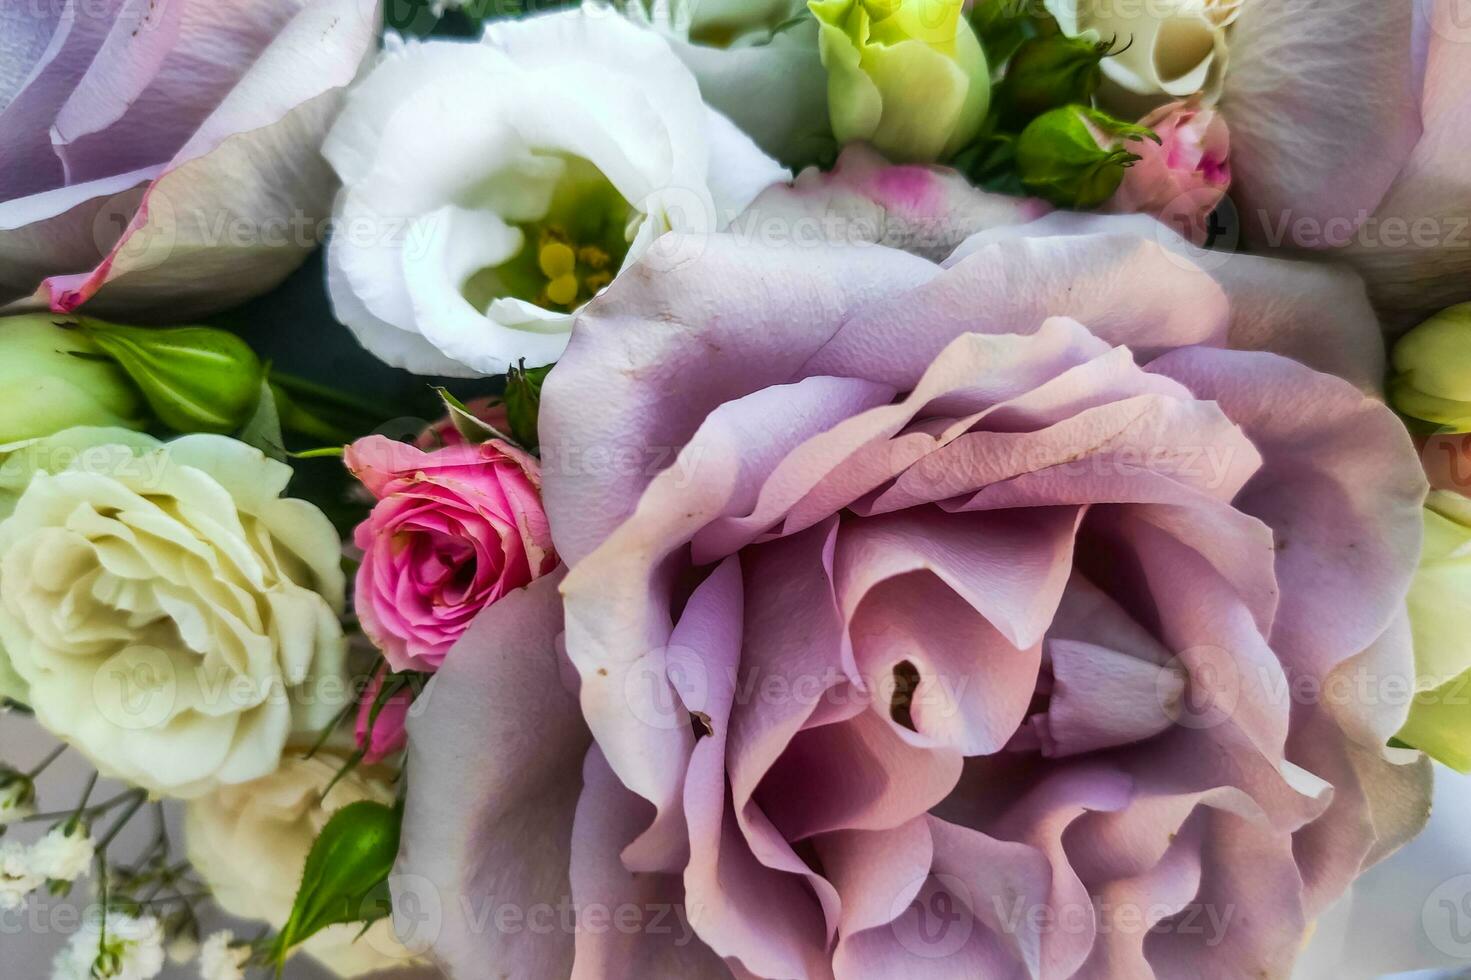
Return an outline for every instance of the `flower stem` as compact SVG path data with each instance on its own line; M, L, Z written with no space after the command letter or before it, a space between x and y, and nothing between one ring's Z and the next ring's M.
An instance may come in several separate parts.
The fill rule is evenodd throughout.
M32 769L27 773L29 778L34 779L42 773L54 762L67 751L68 745L63 743L58 746L43 759Z

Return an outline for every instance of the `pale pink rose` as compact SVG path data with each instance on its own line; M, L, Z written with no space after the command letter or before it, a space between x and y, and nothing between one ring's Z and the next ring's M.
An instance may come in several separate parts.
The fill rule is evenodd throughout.
M1404 599L1419 556L1425 482L1404 425L1358 386L1277 354L1235 348L1239 336L1312 351L1375 322L1352 276L1249 256L1213 267L1150 218L1064 214L975 236L942 264L879 246L770 247L736 235L671 241L680 263L644 259L581 312L568 350L543 387L539 430L547 459L588 461L607 446L640 465L548 467L546 504L566 568L495 605L477 621L431 686L432 709L413 721L398 899L438 908L434 953L452 976L480 976L486 963L519 980L630 978L813 980L1287 977L1312 923L1359 873L1422 826L1428 807L1425 760L1384 746L1406 715L1405 698L1337 696L1364 681L1414 678ZM557 909L554 927L536 931L497 912Z
M0 10L4 65L0 67L0 306L67 312L87 302L90 313L178 318L224 308L273 287L309 255L329 215L336 182L319 149L345 91L376 47L378 0L89 0L28 3L7 1Z
M1141 140L1130 144L1130 149L1142 158L1125 172L1123 183L1103 210L1113 213L1144 213L1158 218L1198 245L1204 245L1209 235L1207 221L1230 186L1229 135L1224 117L1212 109L1179 102L1158 108L1138 123L1155 131L1161 141Z
M360 749L364 752L363 761L371 766L401 751L407 743L406 724L413 697L407 689L392 694L378 711L377 719L373 719L373 712L385 679L386 671L380 671L364 691L360 701L355 727L355 739Z
M540 497L540 466L535 458L498 439L478 445L460 444L429 452L380 436L369 436L347 447L345 464L379 502L355 532L354 541L364 554L356 579L355 604L364 632L377 644L394 670L434 671L475 616L490 604L551 570L557 563Z

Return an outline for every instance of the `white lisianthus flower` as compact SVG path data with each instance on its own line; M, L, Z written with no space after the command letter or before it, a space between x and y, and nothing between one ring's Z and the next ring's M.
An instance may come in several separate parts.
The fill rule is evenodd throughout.
M1107 78L1129 92L1142 96L1158 96L1161 102L1204 93L1208 100L1219 94L1227 55L1228 28L1236 19L1245 0L1153 0L1123 4L1117 0L1044 0L1045 7L1057 20L1063 32L1071 36L1089 34L1098 39L1114 41L1115 54L1103 60L1102 69Z
M30 893L45 883L45 876L36 873L30 862L29 849L16 841L0 841L0 911L14 910L23 906Z
M80 823L70 830L64 825L54 828L44 837L33 845L30 850L29 860L32 870L52 881L73 882L87 874L95 854L95 845L85 825Z
M215 902L228 914L247 919L262 920L279 930L289 918L310 849L333 813L347 805L366 800L389 805L395 796L387 780L393 772L372 767L353 769L323 795L346 761L346 756L327 749L307 758L303 753L288 753L277 772L248 785L225 787L206 797L191 801L186 809L185 828L189 862L209 887ZM301 951L343 978L414 964L416 959L396 941L389 919L375 922L364 934L360 925L334 925L309 938Z
M369 350L390 364L421 373L466 376L500 374L523 358L529 367L555 362L567 344L573 312L667 231L714 231L725 226L764 188L789 176L730 121L702 103L696 80L657 33L639 28L606 8L593 7L490 24L481 43L440 40L394 44L350 97L323 150L343 181L327 256L329 288L335 312Z
M764 150L793 168L812 163L835 147L828 114L827 76L818 48L818 24L801 0L626 0L617 6L628 17L659 32L694 75L708 104L731 119Z
M249 957L249 950L233 946L235 937L230 931L221 931L213 934L206 940L199 952L199 974L202 980L245 980L244 966Z
M8 447L0 467L0 506L14 509L0 524L0 644L27 689L25 698L44 727L81 750L102 773L164 796L193 797L222 784L244 783L272 772L293 733L319 729L338 713L348 692L343 670L345 648L338 616L345 593L338 536L326 516L306 501L281 498L292 470L244 444L222 436L190 435L165 444L125 429L69 429L52 437Z
M52 980L150 980L160 974L165 962L164 931L158 920L152 917L136 918L110 911L104 917L90 917L54 959Z

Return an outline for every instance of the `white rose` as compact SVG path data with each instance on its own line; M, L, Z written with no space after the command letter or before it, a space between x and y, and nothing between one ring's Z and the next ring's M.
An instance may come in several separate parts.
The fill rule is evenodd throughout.
M1228 28L1236 19L1244 0L1044 0L1045 7L1057 20L1064 33L1073 36L1090 33L1098 39L1114 41L1115 54L1103 60L1103 74L1124 89L1137 95L1182 98L1204 92L1209 96L1218 95L1226 60Z
M345 593L338 536L326 516L306 501L281 498L292 469L239 442L222 436L189 435L166 444L122 429L73 429L15 447L0 465L0 504L14 509L0 525L0 641L40 723L84 753L101 772L162 795L192 797L221 784L243 783L273 772L292 733L319 729L336 716L346 695L343 637L338 617Z
M262 920L279 930L288 920L312 845L336 809L365 800L391 804L394 794L378 770L357 769L338 780L324 799L322 795L345 762L345 756L325 750L310 758L289 753L275 773L248 785L224 788L187 805L185 827L188 857L225 913L249 919ZM350 977L415 962L394 938L390 921L376 921L360 939L361 926L341 925L325 929L304 943L303 951L341 977Z
M703 104L695 79L660 37L601 7L492 23L480 43L441 40L394 45L350 97L323 150L344 181L328 253L328 283L335 312L369 350L392 365L423 373L463 376L499 374L523 358L530 367L555 362L568 342L572 312L668 230L713 231L725 226L762 189L789 176L729 121Z

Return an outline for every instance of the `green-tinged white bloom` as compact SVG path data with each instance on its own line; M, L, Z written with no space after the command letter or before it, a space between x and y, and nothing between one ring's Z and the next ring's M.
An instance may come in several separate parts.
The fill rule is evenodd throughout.
M1409 610L1414 641L1418 694L1398 739L1461 771L1471 773L1471 633L1466 624L1471 621L1471 499L1447 491L1433 491L1425 508L1425 538L1420 567L1409 594Z
M1105 75L1126 91L1145 96L1157 96L1162 102L1203 93L1209 99L1218 94L1226 65L1229 31L1244 4L1242 0L1150 0L1146 2L1121 2L1117 0L1043 0L1065 34L1109 42L1117 53L1103 61Z
M213 934L207 938L199 952L199 975L202 980L245 980L244 966L249 957L249 949L232 945L236 939L231 931L222 931Z
M149 980L159 975L165 963L164 930L158 920L150 916L137 918L110 911L104 918L95 916L89 918L54 959L52 980Z
M81 330L58 325L66 321L40 314L0 318L0 445L45 436L77 425L140 427L146 414L140 392L114 363L109 362Z
M10 448L0 467L0 544L0 641L42 726L81 750L102 773L166 796L194 796L223 784L244 783L272 772L293 733L318 729L337 715L349 695L343 673L344 645L339 619L344 589L339 540L328 518L306 501L281 498L292 469L237 441L214 435L189 435L167 443L117 429L76 429Z
M809 0L809 7L820 23L820 51L829 76L828 93L829 110L834 136L841 142L865 139L893 160L927 162L948 158L974 139L981 129L990 101L990 76L984 51L963 13L963 0Z
M372 767L356 769L337 779L346 758L329 749L308 758L302 753L289 752L276 772L251 784L227 787L187 804L185 827L189 860L223 911L245 919L263 920L278 930L290 917L312 845L335 812L352 803L367 801L389 804L395 797L387 778L393 773ZM303 953L345 978L413 964L415 958L396 941L389 921L380 919L363 933L361 925L334 925L313 935L300 947Z
M95 846L86 824L80 822L72 827L65 825L54 828L44 837L31 846L29 859L32 870L43 876L49 881L73 882L87 874L95 855Z
M45 882L45 876L37 873L31 864L29 848L17 841L0 841L0 911L14 910L23 906L28 896Z
M1390 387L1391 402L1403 414L1458 432L1471 432L1471 303L1450 308L1430 318L1406 334L1397 344L1393 353L1393 363L1396 373Z
M327 257L328 285L335 312L369 350L390 364L421 373L466 376L501 374L522 360L532 368L556 361L568 343L574 312L669 231L721 231L763 188L790 176L730 121L704 104L698 83L662 37L600 7L490 23L480 43L443 40L390 45L379 63L352 92L322 150L344 183Z
M665 37L674 53L696 77L706 103L730 119L763 150L794 170L830 155L834 142L827 110L827 77L818 51L818 25L801 0L624 0L616 5L630 19L650 27Z

